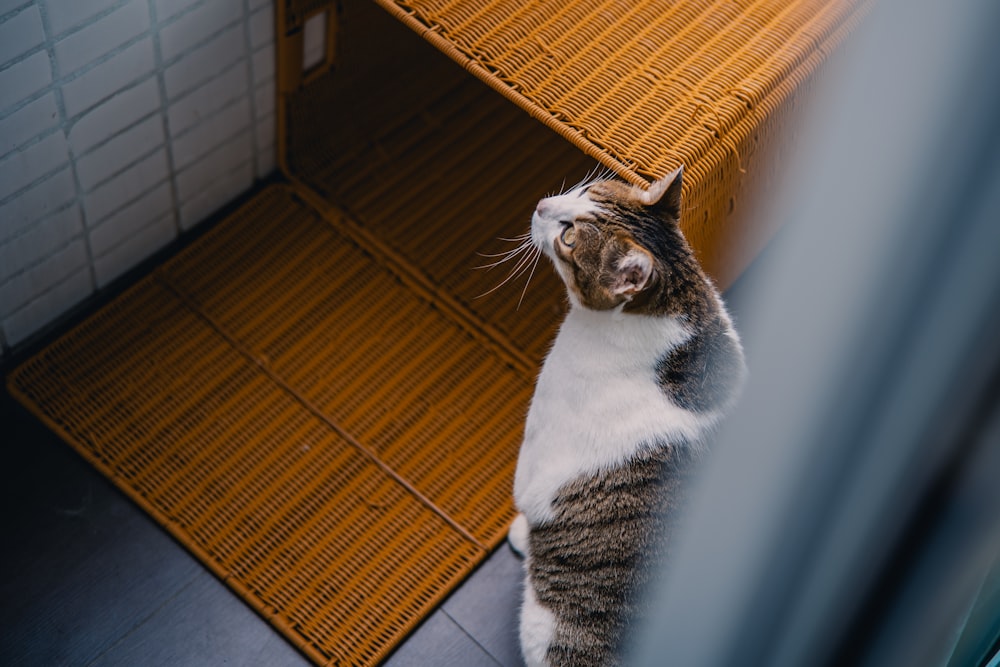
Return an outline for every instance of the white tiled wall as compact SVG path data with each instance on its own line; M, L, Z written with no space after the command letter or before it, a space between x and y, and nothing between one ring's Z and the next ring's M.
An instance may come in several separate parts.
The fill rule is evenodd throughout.
M250 187L275 167L273 0L0 0L0 350L5 354L66 311Z

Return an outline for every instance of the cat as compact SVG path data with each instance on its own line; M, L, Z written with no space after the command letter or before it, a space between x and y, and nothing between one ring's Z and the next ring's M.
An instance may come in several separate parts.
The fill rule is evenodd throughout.
M656 578L669 554L669 537L692 470L717 422L737 398L746 372L741 343L718 291L700 267L679 226L683 167L643 189L617 180L588 180L566 193L541 199L532 216L530 242L550 259L566 287L570 307L542 367L528 413L514 481L514 500L519 513L509 529L509 543L525 560L525 589L520 619L520 644L527 666L603 666L620 664L629 636L642 614L644 589Z

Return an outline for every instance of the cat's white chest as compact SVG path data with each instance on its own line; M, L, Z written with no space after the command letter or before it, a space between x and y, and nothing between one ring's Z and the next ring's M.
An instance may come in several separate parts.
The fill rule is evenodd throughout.
M655 370L657 360L687 339L689 334L677 320L592 312L574 308L567 317L541 371L526 422L525 433L515 477L514 494L517 507L534 525L552 517L551 504L560 488L584 474L591 474L616 466L653 443L695 441L716 417L692 412L674 405L657 385Z

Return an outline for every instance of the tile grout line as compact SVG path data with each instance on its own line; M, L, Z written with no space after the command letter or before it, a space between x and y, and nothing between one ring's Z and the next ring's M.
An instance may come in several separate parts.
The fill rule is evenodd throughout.
M78 171L78 159L87 155L114 139L115 135L102 140L79 155L73 149L69 134L76 123L106 101L101 100L71 117L67 112L62 89L63 85L84 75L150 35L149 29L143 31L82 67L68 74L62 74L55 55L55 44L65 38L82 31L95 22L125 7L131 0L120 0L112 6L98 12L80 24L53 35L47 7L41 3L34 3L42 23L44 41L39 46L12 60L7 67L35 54L45 52L49 62L51 81L45 86L26 97L6 111L5 118L49 94L53 96L59 118L57 124L25 142L2 159L13 159L15 152L21 152L61 132L67 147L67 162L40 176L3 199L4 204L12 201L68 168L73 179L74 197L58 208L35 220L35 225L48 220L76 206L82 224L81 233L52 251L59 252L71 246L78 239L83 242L87 263L86 270L90 277L90 292L97 290L96 262L89 233L92 229L84 204L84 196L153 154L143 155L88 190L84 189ZM150 79L150 75L136 80L113 93L110 97L129 91ZM42 264L46 258L39 258L7 278L12 279ZM12 241L30 232L34 225L29 225L5 241ZM121 130L126 131L153 117L154 111ZM67 280L61 280L36 296L41 297L64 284ZM26 303L6 315L14 315L31 305ZM10 14L23 12L33 5L27 4ZM76 277L80 272L75 272L66 279Z
M103 215L96 221L92 222L84 218L84 228L82 236L73 238L53 249L50 254L27 264L7 278L5 282L15 279L45 263L53 254L67 249L79 238L84 238L89 250L89 233L100 228L118 213L135 204L152 193L165 184L172 185L172 174L142 191L134 197L124 202L116 209ZM78 207L82 218L86 215L82 205L82 195L92 192L117 178L136 165L153 157L162 150L166 150L166 146L161 144L133 161L119 171L104 179L80 196L80 200L74 199L35 221L36 224L47 221L73 207ZM176 218L179 210L174 203L174 197L171 187L171 209L164 212L138 231L143 231L168 216L174 217L174 228L178 228ZM222 144L212 148L202 157L206 157L234 143L253 128L247 128L225 140ZM27 227L3 243L11 242L31 233L33 227ZM107 249L103 256L130 240L131 237L123 239ZM230 177L242 170L242 166L237 166L224 173L223 178ZM160 111L154 111L130 127L149 120ZM199 196L212 187L211 183L195 193L194 197ZM66 280L62 280L41 294L46 294L63 284ZM19 312L31 304L25 304L9 313L11 315ZM76 165L74 160L72 165L67 165L57 170L54 174ZM88 263L93 270L95 263L88 252ZM40 182L52 176L50 175L36 182Z
M14 16L30 6L35 0L22 0L22 5L15 5L5 12L0 14L0 19L6 20Z
M495 663L501 667L505 667L501 661L495 656L474 636L456 619L441 605L439 609L443 614L457 626L462 633L466 636Z
M243 27L245 54L245 63L250 111L251 131L252 159L253 177L256 181L259 173L260 155L260 149L257 138L257 107L254 83L253 48L250 24L252 15L249 5L249 0L242 0L243 16Z
M164 137L168 177L172 207L173 224L175 237L181 234L183 230L180 213L180 200L172 137L170 131L168 112L168 97L166 88L165 71L160 35L160 24L156 9L154 0L146 0L150 16L150 32L152 36L153 44L155 74L160 104L159 110Z
M57 64L51 27L46 4L36 4L42 23L45 40L44 47L48 57L52 80L47 88L51 89L59 116L59 131L63 133L63 137L66 143L66 153L73 180L75 194L73 203L77 208L81 223L80 237L83 243L87 262L87 274L89 278L89 287L92 294L97 288L97 280L94 255L88 230L87 219L83 204L83 190L69 138L70 124L67 115L61 85L57 85Z
M125 6L132 0L119 0L118 4L98 12L79 25L63 31L54 36L49 24L47 6L39 2L36 6L42 19L45 36L44 42L20 54L3 65L2 69L6 69L22 62L39 53L48 52L52 69L52 82L26 96L13 105L0 111L0 118L5 118L47 94L85 75L89 72L140 41L147 33L141 32L69 73L56 75L59 70L55 67L54 46L66 38L87 28ZM72 117L67 117L67 121L75 121L101 104L105 100L101 100ZM128 85L129 89L143 80L138 80ZM30 5L25 5L18 13L27 9Z
M93 223L93 227L88 226L86 231L93 231L99 228L108 220L123 210L133 205L166 183L168 179L164 178L132 198L122 203L117 209L105 214ZM9 276L6 280L12 280L41 265L54 253L64 250L73 244L74 238L54 248L49 255L27 264L19 270ZM67 210L77 205L77 201L74 199L34 221L36 225L49 221ZM97 185L95 189L101 187L131 168L143 161L155 155L159 148L158 148L129 164L125 169ZM33 228L29 227L10 237L4 243L13 242L31 233ZM68 169L70 165L66 165L55 173ZM81 209L81 216L85 213Z
M203 573L199 571L195 571L187 582L182 585L171 595L166 599L157 607L127 630L84 665L84 667L89 667L97 662L152 620L158 614L187 590L193 586L196 581Z
M159 214L152 215L149 221L135 232L129 235L125 238L120 238L106 248L102 257L107 256L119 250L126 244L134 240L150 229L154 228L159 223L172 216L172 211L165 210ZM154 187L150 192L161 186L163 182Z
M176 137L171 135L171 118L167 113L174 103L196 93L200 86L211 86L211 79L179 92L175 99L169 95L167 68L188 58L192 50L205 48L227 31L236 40L231 53L241 56L212 78L226 73L243 82L244 92L224 101L216 113L232 112L235 104L246 104L248 125L245 130L223 141L218 148L244 141L250 155L241 157L242 166L226 172L216 185L203 186L190 198L199 202L185 204L192 209L204 209L208 198L218 199L223 187L232 190L238 176L241 183L247 171L251 182L258 180L257 172L264 166L264 139L257 134L257 117L264 103L255 95L257 70L253 58L252 44L256 37L248 22L255 13L253 0L236 0L235 13L227 12L225 24L198 38L186 49L166 58L168 43L162 40L164 29L186 20L212 4L213 0L192 0L179 9L161 8L159 0L113 0L101 3L103 8L82 18L73 13L65 20L50 6L40 0L22 0L1 13L5 20L33 13L32 20L39 26L37 44L2 63L1 71L33 58L32 68L40 70L48 64L48 78L38 77L42 87L18 98L0 112L0 120L4 120L34 104L51 105L54 115L49 127L18 143L17 152L31 149L41 155L65 148L66 158L63 164L46 169L0 200L0 205L16 204L19 198L43 187L53 188L57 182L67 200L57 206L40 210L31 222L3 241L3 245L24 237L41 222L57 223L69 239L59 241L58 247L18 267L17 272L4 278L3 285L40 267L53 252L76 252L79 269L69 277L79 288L93 293L99 289L103 264L109 252L92 232L121 211L157 190L170 202L171 210L157 217L155 222L135 228L148 235L151 224L161 229L159 236L177 236L186 229L185 210L182 206L185 180L177 169L181 146L174 146L174 140L196 130L188 127ZM131 119L114 133L79 151L70 140L79 123L121 94L140 88L151 93L157 91L150 111L140 118ZM146 73L131 77L120 87L70 114L78 106L62 87L77 81L137 45L143 46L143 58L150 58L153 66ZM85 32L92 26L129 8L131 16L145 8L144 25L132 21L139 31L120 44L98 56L88 56L84 65L75 60L62 61L61 41ZM114 172L94 184L88 184L88 165L78 160L87 158L122 133L136 128L146 123L149 136L158 125L163 136L157 147L137 158L129 157L129 163L117 165ZM110 209L109 193L115 191L114 181L154 158L165 168L158 182L147 187L145 177L140 192L129 191L127 201L117 203ZM22 313L33 304L65 287L66 280L60 280L37 291L11 311L4 313L4 318ZM102 210L88 211L91 200L105 185L109 186L102 196ZM14 349L6 332L0 350ZM0 157L0 161L14 158L14 149ZM273 0L270 6L260 5L259 11L274 10ZM146 56L146 40L153 49ZM155 114L162 115L159 123L152 118ZM197 142L188 141L187 145L196 146ZM269 45L262 42L260 51Z

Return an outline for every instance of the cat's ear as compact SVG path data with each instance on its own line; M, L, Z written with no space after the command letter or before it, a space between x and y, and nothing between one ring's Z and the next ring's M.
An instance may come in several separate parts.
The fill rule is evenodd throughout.
M640 292L649 284L653 271L653 259L649 252L638 246L631 244L629 250L620 258L616 270L612 290L614 294L630 298L632 296Z
M651 184L644 190L637 188L639 200L647 206L655 206L669 212L675 217L679 217L680 210L683 170L683 164L675 170Z

